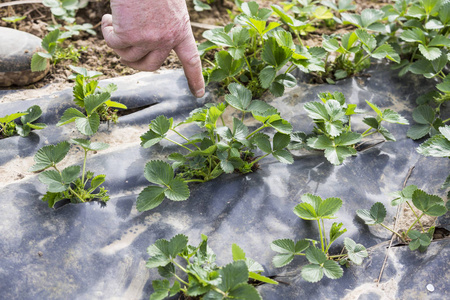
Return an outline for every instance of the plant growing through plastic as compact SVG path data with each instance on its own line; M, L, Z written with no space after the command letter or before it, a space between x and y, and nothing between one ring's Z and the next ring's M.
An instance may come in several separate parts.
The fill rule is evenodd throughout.
M113 121L115 124L118 120L117 111L113 108L118 108L127 109L125 105L111 100L111 93L117 90L117 86L111 83L105 87L100 87L97 80L91 80L103 74L101 72L89 71L83 68L71 66L71 69L77 74L75 78L75 85L73 89L74 103L86 112L83 112L76 108L68 108L63 114L56 126L61 126L70 123L75 122L77 128L83 135L92 135L97 132L101 121Z
M406 231L401 232L397 232L382 223L386 216L386 208L382 203L378 202L373 205L370 209L363 209L357 210L357 215L368 225L379 225L395 234L401 241L409 245L411 251L418 249L421 252L426 251L433 238L435 227L433 226L428 229L424 227L420 220L425 215L436 217L444 215L447 211L444 201L438 196L434 195L430 195L419 189L414 184L406 187L401 191L392 194L395 198L391 201L391 205L394 206L400 205L406 203L410 210L414 213L415 219ZM420 231L413 229L417 222L420 226ZM412 203L418 211L416 211L410 203Z
M150 296L150 300L161 300L175 295L180 292L189 297L198 297L202 299L236 299L257 300L262 299L257 290L252 285L248 284L249 278L267 283L278 284L276 281L261 275L264 270L260 264L246 256L244 251L237 244L232 245L233 262L223 267L219 267L215 262L216 256L212 250L207 244L208 237L202 234L202 239L198 247L188 245L188 237L179 233L169 241L164 239L157 240L154 244L148 247L147 251L150 257L146 265L147 269L157 268L160 275L167 279L159 280L153 280L152 284L154 291ZM170 284L170 279L174 279L174 284ZM181 271L185 276L178 275ZM187 279L181 278L187 276Z
M256 2L241 3L242 13L235 18L235 25L231 24L221 28L205 31L203 36L208 41L199 45L199 51L205 61L212 66L208 69L204 69L204 75L207 83L212 82L221 82L226 86L232 82L242 83L251 91L254 97L258 97L268 88L272 94L279 96L283 94L285 87L292 87L296 85L296 79L288 72L293 68L288 68L284 71L280 70L292 59L301 60L306 69L310 64L312 69L316 61L308 61L313 58L306 48L301 47L297 48L294 43L290 33L279 27L281 23L275 22L266 23L268 19L272 14L272 9L260 8ZM221 50L215 53L215 61L209 61L205 56L205 52L214 49Z
M42 111L40 107L36 105L30 107L24 112L15 113L10 115L7 115L1 118L0 119L0 138L8 137L13 135L18 134L23 137L28 136L32 129L36 130L40 130L46 128L46 124L40 123L33 123L42 115ZM21 124L17 124L13 121L19 117Z
M304 239L295 242L289 239L282 239L276 240L271 243L271 249L278 253L273 259L273 264L277 267L282 267L292 262L295 256L305 256L309 263L301 269L301 275L304 280L311 282L318 282L325 276L331 279L337 279L343 276L343 272L342 268L337 261L342 265L347 264L351 262L360 266L364 258L368 256L367 250L363 245L355 243L351 238L344 238L344 247L346 253L335 255L331 255L329 252L331 245L342 235L346 232L346 228L342 228L343 224L334 222L329 230L329 235L327 235L324 219L334 219L336 214L342 206L342 200L338 198L328 198L323 200L318 196L310 194L304 194L301 198L302 202L294 208L294 213L299 217L305 220L316 221L319 230L320 240Z
M376 115L375 117L370 116L364 117L363 122L370 127L362 133L352 132L351 117L363 112L357 109L356 104L346 104L346 100L343 94L339 92L332 93L319 93L320 102L310 102L305 104L304 108L315 124L313 132L315 136L309 136L306 140L306 145L313 149L324 150L324 154L328 161L335 165L341 165L345 158L357 154L356 146L363 138L376 133L380 133L386 141L395 141L395 137L382 125L382 122L394 123L406 125L408 121L396 112L390 109L386 109L382 110L375 105L366 100L367 104L375 111ZM298 143L295 145L291 145L290 149L294 149L304 147L304 143Z
M184 121L178 124L174 124L173 119L160 115L149 124L150 130L141 136L141 144L144 148L148 148L162 141L166 140L179 146L185 153L171 153L168 158L174 162L171 167L168 163L160 161L151 161L146 165L144 174L148 181L159 186L152 185L144 189L140 194L137 201L137 210L142 211L152 209L160 204L165 197L175 201L186 200L189 196L189 190L187 184L191 182L205 182L213 179L224 173L231 173L235 171L246 173L253 171L261 159L271 155L281 162L289 164L293 162L292 156L285 148L289 144L292 127L287 121L283 120L275 108L259 100L251 100L252 96L250 91L240 84L232 83L229 88L231 94L225 96L226 103L210 104L191 112L189 117ZM179 127L191 123L198 125L202 131L188 138L180 132ZM226 124L222 116L228 107L232 107L241 113L241 119L233 118L232 124ZM245 116L252 115L254 119L260 123L259 127L252 131L244 124ZM276 132L271 140L267 134L260 132L266 128L273 128ZM256 158L253 153L256 148L260 149L263 154Z
M84 151L84 159L82 168L76 165L67 167L61 170L56 166L65 158L70 149L70 145L67 141L61 142L56 145L51 145L45 146L38 150L34 157L35 164L28 170L32 172L37 172L44 171L38 177L40 181L48 186L47 191L42 200L48 203L48 207L53 207L59 201L67 199L72 203L80 203L89 202L95 200L105 203L110 199L106 189L100 186L105 182L106 175L95 175L94 173L86 170L87 153L106 149L110 146L105 143L97 142L93 142L83 139L71 139L71 143L81 147ZM46 169L52 168L51 171ZM82 172L80 177L80 170Z

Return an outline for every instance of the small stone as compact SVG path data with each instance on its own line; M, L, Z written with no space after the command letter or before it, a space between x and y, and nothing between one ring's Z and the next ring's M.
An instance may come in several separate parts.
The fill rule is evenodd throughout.
M39 251L38 254L41 258L43 256L43 252Z
M428 284L426 287L428 291L433 292L434 292L435 288L434 287L432 284Z
M1 38L0 49L0 86L23 85L27 85L41 80L49 71L49 65L44 71L38 72L31 72L31 59L34 52L41 51L41 39L31 34L25 32L4 27L0 27L0 34Z

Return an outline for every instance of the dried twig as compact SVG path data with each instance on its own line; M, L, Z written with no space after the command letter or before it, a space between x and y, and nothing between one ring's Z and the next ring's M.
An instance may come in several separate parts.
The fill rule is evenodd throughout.
M1 7L6 7L16 5L30 4L37 3L42 3L42 0L23 0L19 1L13 1L5 3L1 3L0 6Z
M393 234L386 252L385 258L377 281L377 285L380 283L381 279L382 276L387 262L388 254L389 251L392 246L394 240L396 236L396 235ZM403 188L405 188L408 180L410 178L415 166L412 166L409 170L403 183ZM395 216L395 221L393 229L395 232L400 212L402 207L404 206L400 205L397 209L396 218Z

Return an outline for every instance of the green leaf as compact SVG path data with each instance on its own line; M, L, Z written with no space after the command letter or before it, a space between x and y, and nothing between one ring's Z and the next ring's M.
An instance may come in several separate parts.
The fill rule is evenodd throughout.
M412 201L412 197L413 193L419 188L415 185L410 185L406 187L401 191L395 192L390 195L396 197L391 201L391 205L394 206L400 205L401 204L407 201Z
M355 32L360 41L370 50L371 53L376 47L377 45L376 39L370 34L366 31L362 29L357 29Z
M99 175L95 177L94 177L91 182L91 189L94 190L98 187L105 182L106 175Z
M338 147L327 149L325 149L325 156L329 162L335 165L339 165L342 164L345 159L350 156L356 155L357 151L353 148L348 146L338 146Z
M186 236L182 234L179 234L175 236L169 241L168 248L168 252L170 256L170 257L174 258L187 247L188 240L187 236Z
M419 50L424 57L429 60L432 61L440 57L441 55L441 51L439 48L433 47L428 47L421 44L420 43L418 47L419 49Z
M306 220L316 220L319 218L316 211L312 205L308 203L301 203L294 207L294 213L299 217Z
M382 114L381 116L382 120L390 123L394 123L398 124L407 125L409 124L408 120L396 112L390 109L385 109Z
M377 59L381 59L386 57L391 60L397 63L400 63L401 60L399 54L388 44L383 44L374 51L371 55L373 57Z
M246 258L245 252L236 244L232 244L232 253L233 259L234 261L241 260L245 260Z
M162 140L163 140L163 137L160 135L151 130L149 130L141 136L140 137L141 141L140 145L144 148L148 148L158 143Z
M87 135L92 135L96 133L99 127L100 123L100 119L99 115L95 112L90 115L90 116L82 118L77 118L75 119L75 123L77 128L82 134Z
M273 262L275 267L280 267L284 266L288 264L293 260L294 256L301 253L309 247L309 241L305 240L301 240L296 243L289 239L280 239L272 242L270 247L274 251L279 253L273 258Z
M368 253L366 249L363 245L359 244L357 244L351 239L346 237L344 240L344 244L347 251L347 254L350 260L357 265L361 265L364 258L368 257Z
M408 236L411 240L409 244L409 247L412 252L422 246L424 247L428 247L432 241L432 237L431 237L426 233L422 233L416 230L411 230L408 234Z
M325 105L319 102L309 102L304 105L304 108L307 112L309 117L315 120L328 120L329 116L326 107L325 109Z
M81 118L86 118L86 117L83 113L78 110L74 108L68 108L63 114L60 120L56 125L59 126L61 126L75 121L76 119Z
M77 145L81 146L84 150L89 151L100 151L109 148L109 144L101 142L92 142L88 140L84 139L71 139L70 142Z
M274 134L273 141L273 151L285 149L284 148L289 144L290 140L290 135L278 132Z
M377 202L371 207L370 211L366 209L360 209L356 211L357 215L368 225L372 225L381 224L384 220L386 216L386 210L383 204L379 202Z
M26 115L27 113L28 112L24 112L22 113L16 113L9 115L4 116L6 117L1 117L0 119L0 123L2 123L6 124L11 122L18 118Z
M217 287L222 291L227 292L231 290L237 286L242 283L247 283L249 274L246 263L244 261L240 260L229 264L225 266L219 271L222 281Z
M320 203L317 213L318 217L323 218L332 218L334 214L336 214L342 206L342 200L338 198L328 198L326 199Z
M340 146L352 146L361 141L362 139L362 135L358 133L352 132L345 132L335 138L335 145Z
M258 148L262 151L266 153L271 153L272 151L272 147L270 143L269 137L265 134L259 133L261 134L256 134L254 135L253 140Z
M48 191L52 193L57 193L62 192L68 189L69 186L63 183L61 175L55 170L49 170L42 172L38 177L41 182L48 185Z
M172 128L173 122L173 118L168 118L162 115L161 115L157 117L150 123L150 129L157 134L161 135L159 136L163 136Z
M166 189L158 186L148 186L142 191L140 193L137 199L136 206L137 210L141 212L153 209L161 204L165 197L164 193Z
M377 113L377 115L381 117L383 113L382 112L376 105L372 103L367 100L366 99L366 103Z
M423 143L417 148L417 152L425 156L442 157L450 157L450 140L446 139L444 135L435 135L433 136Z
M343 275L343 271L342 269L337 262L330 260L328 260L323 263L324 274L325 274L328 278L335 279L341 278Z
M303 279L309 282L316 282L320 281L323 277L324 270L320 265L316 264L311 264L304 266L301 271L301 275Z
M259 77L259 79L262 87L266 89L269 88L270 85L274 80L276 76L276 71L275 67L271 66L267 66L260 72Z
M293 51L286 47L279 46L275 38L271 37L265 42L261 57L265 62L274 67L277 71L286 64L289 60L292 55Z
M168 297L170 288L170 282L166 279L162 280L153 280L152 283L153 288L154 292L150 295L150 300L162 300Z
M288 150L277 150L272 153L272 154L276 159L282 163L288 164L292 164L294 161L293 157Z
M330 237L329 244L332 244L338 238L348 230L344 228L345 229L339 230L342 228L343 224L344 223L338 223L334 222L332 225L332 226L329 233Z
M84 98L84 102L87 114L89 115L93 114L98 107L110 99L111 95L107 92L104 92L100 94L93 94L89 95Z
M174 172L172 168L168 163L158 160L154 160L148 162L145 167L144 174L145 177L149 182L166 186L168 186L174 177Z
M184 182L184 180L178 178L174 178L176 179L171 180L167 190L165 192L165 196L171 200L174 201L183 201L188 199L190 195L189 189L187 183Z
M225 98L226 102L233 107L237 109L242 111L246 111L250 104L252 97L251 91L244 87L243 85L235 83L228 84L228 88L231 94L226 95Z
M278 131L278 133L288 135L292 132L292 126L288 121L281 119L279 119L272 122L268 123L268 125Z
M421 44L426 44L426 38L422 30L418 28L411 28L413 29L408 29L403 31L400 36L400 40L401 39L404 41L412 43L417 42Z
M321 251L323 250L318 249L315 247L310 247L305 251L306 257L310 263L315 264L321 265L322 264L327 260L327 256Z
M70 166L61 171L61 176L62 182L66 184L70 184L71 183L77 179L81 170L80 166Z
M417 107L416 107L413 112L413 117L414 121L420 124L431 124L434 122L435 118L435 113L432 107L431 107L427 105L421 105Z
M21 123L24 125L35 121L42 115L42 111L40 107L38 105L34 105L30 107L23 113L28 113L25 115L21 116Z
M262 282L272 284L278 285L278 282L267 277L254 272L249 272L249 278Z
M41 171L58 163L66 156L70 148L70 144L65 141L59 143L56 145L51 145L45 146L38 150L34 157L36 164L32 166L29 170L31 172Z
M32 72L43 71L47 68L48 64L48 58L45 58L38 54L41 52L36 52L38 53L34 53L31 60L31 70Z
M361 18L362 24L364 28L368 28L369 26L382 19L384 15L384 12L378 9L364 9L361 13Z
M444 201L438 196L434 195L430 195L421 190L417 189L413 194L412 201L416 208L417 208L426 214L430 216L434 216L436 217L444 215L447 211Z
M315 149L323 150L330 149L334 149L334 145L332 140L330 140L327 136L323 135L321 135L317 137L312 137L308 139L307 140L307 145L312 148Z
M414 140L420 139L429 133L432 127L431 125L419 124L414 124L409 128L407 132L407 136Z

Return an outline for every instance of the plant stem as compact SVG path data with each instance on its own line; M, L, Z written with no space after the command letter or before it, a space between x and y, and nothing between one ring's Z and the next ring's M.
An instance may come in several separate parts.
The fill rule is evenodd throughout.
M418 221L420 221L420 218L426 213L422 213L420 216L420 217L417 218L409 228L406 233L407 236L409 232ZM422 229L423 231L423 226Z
M445 123L450 121L450 118L449 118L445 120L442 122Z
M324 221L325 220L321 219L323 229L323 233L324 237L325 247L326 251L327 251L329 247L328 246L327 242L326 229L324 225Z
M291 64L288 68L284 74L290 73L288 72L292 70L291 69L295 66L296 68L296 65L295 64Z
M192 152L194 151L185 146L181 144L166 137L164 138L171 142L181 147L186 149L191 152Z
M249 138L258 132L268 126L264 124L263 125L248 135L246 138L247 139Z
M226 126L226 124L223 118L223 115L220 115L220 116L223 126Z
M205 182L205 180L199 179L191 179L189 180L184 180L185 183L196 182L201 182L201 183Z
M215 66L215 64L209 60L205 58L202 59L207 62L213 66L214 68Z
M406 242L402 236L396 232L384 225L385 224L379 223L379 225L380 225L386 229L390 231L399 237L402 241L406 243Z
M84 188L86 183L84 182L85 172L86 163L87 157L87 152L88 152L85 148L84 150L85 152L83 165L82 176L82 181L81 181L83 185L83 189Z
M189 142L190 140L186 137L180 133L176 130L175 129L171 129L171 130L187 141ZM201 150L200 147L196 146L198 145L192 144L199 150Z
M236 83L240 84L240 83L235 77L231 77Z
M354 67L356 71L357 66L360 64L370 56L370 54L368 54L362 58L358 63L356 63Z
M253 73L250 65L246 56L244 54L244 59L249 69L250 75L252 80L254 79L253 77Z
M82 202L84 203L85 202L80 195L78 195L69 185L69 190L78 197L81 201Z
M347 254L339 254L341 255L336 255L328 256L328 258L341 258L347 256Z
M417 219L418 223L419 221L420 227L421 225L422 232L425 232L424 228L421 222L420 223L420 219L417 215L413 208L409 202L410 201L406 201L406 202L413 213Z
M317 219L318 226L320 235L321 244L322 252L325 252L324 244L323 239L323 235L322 230L319 219Z
M178 275L174 273L174 276L181 282L187 286L189 286L189 283L181 279Z
M264 155L253 161L250 165L251 166L253 166L255 163L271 154L272 153L268 153Z

